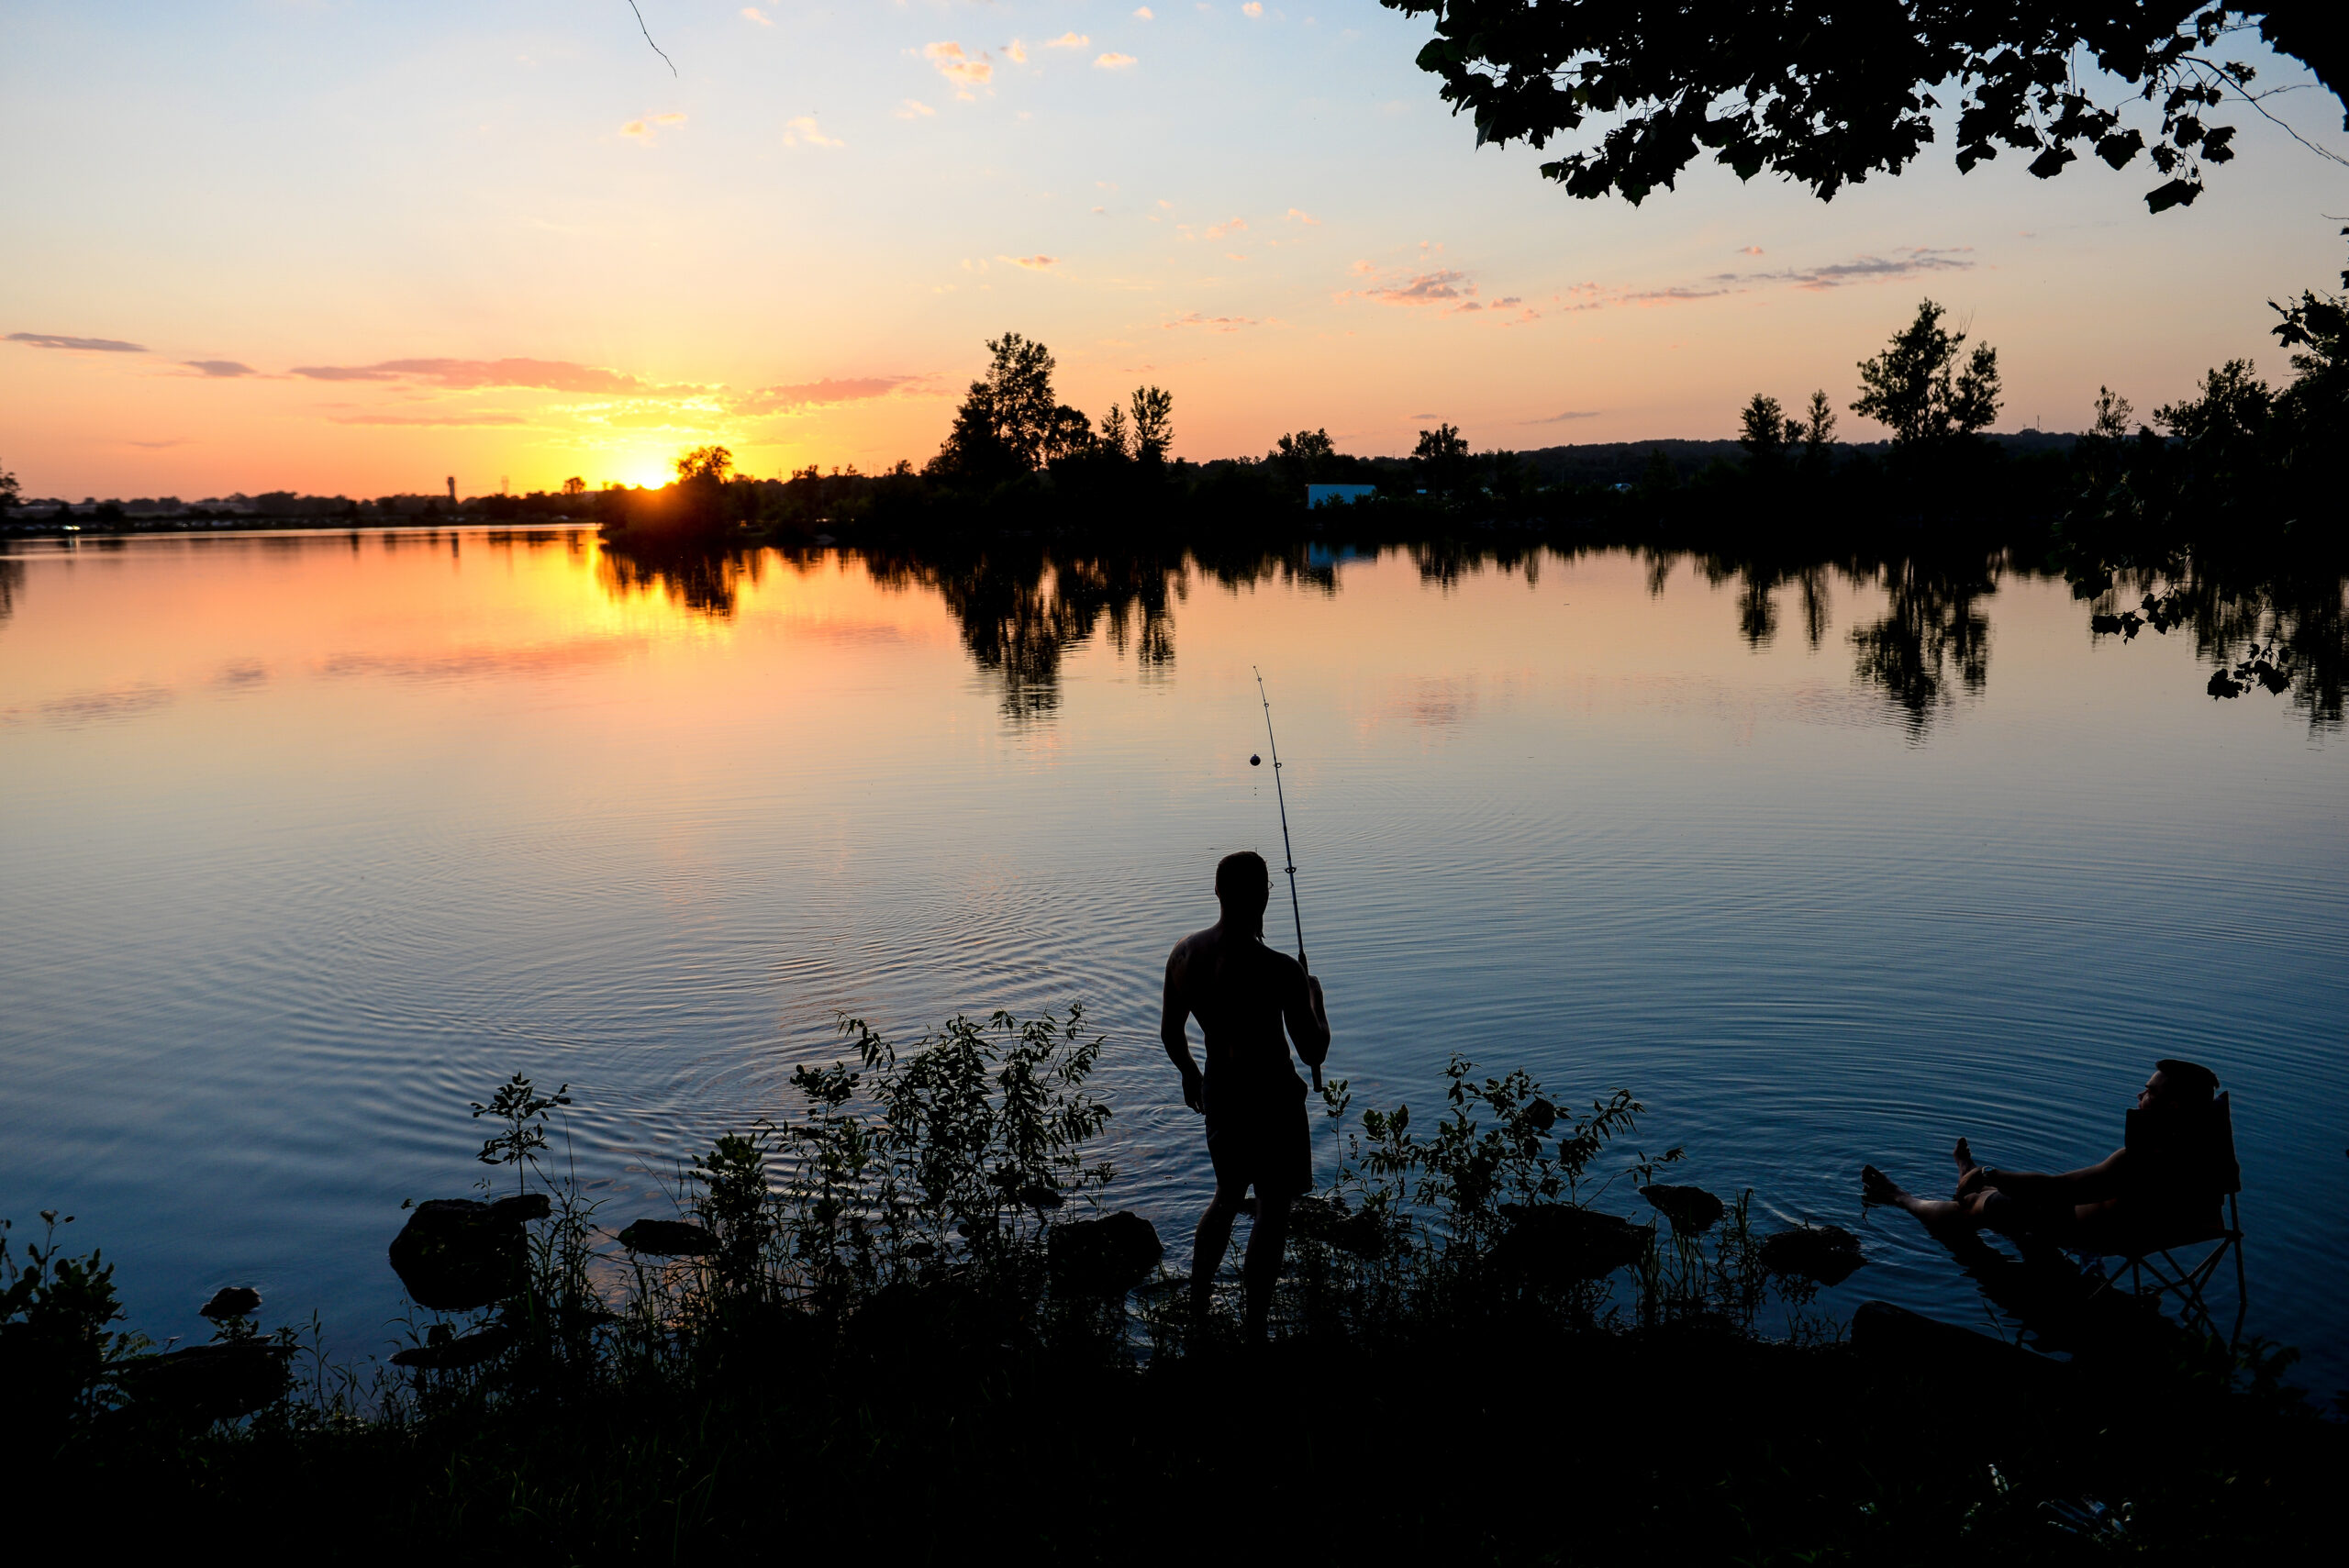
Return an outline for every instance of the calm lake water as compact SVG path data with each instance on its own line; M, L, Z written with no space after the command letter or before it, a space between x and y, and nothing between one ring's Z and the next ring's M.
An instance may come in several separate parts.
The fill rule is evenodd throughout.
M401 1298L384 1256L404 1198L462 1195L484 1173L467 1106L513 1071L571 1085L573 1150L614 1223L669 1211L662 1183L716 1132L791 1109L791 1067L831 1056L841 1011L908 1036L956 1011L1084 1006L1106 1032L1119 1195L1182 1247L1209 1183L1202 1143L1154 1037L1158 979L1171 941L1212 919L1211 865L1230 849L1281 847L1252 663L1275 699L1308 938L1357 1100L1432 1112L1447 1053L1529 1070L1575 1101L1622 1084L1645 1100L1644 1147L1687 1146L1686 1179L1862 1233L1869 1265L1824 1299L1842 1312L1870 1296L1986 1326L1998 1315L1905 1216L1860 1209L1861 1162L1939 1190L1957 1133L1995 1164L2060 1169L2102 1157L2154 1057L2203 1060L2233 1091L2245 1173L2253 1330L2305 1349L2304 1385L2348 1385L2349 746L2285 698L2214 701L2183 637L2096 639L2063 584L1998 573L1969 601L1831 573L1772 587L1620 551L1482 564L1329 557L1240 583L1192 572L1115 584L886 569L830 553L675 582L627 571L586 532L159 538L0 557L0 1216L64 1209L77 1247L103 1246L143 1331L200 1333L194 1308L222 1283L258 1283L271 1320L316 1309L346 1353L385 1349Z

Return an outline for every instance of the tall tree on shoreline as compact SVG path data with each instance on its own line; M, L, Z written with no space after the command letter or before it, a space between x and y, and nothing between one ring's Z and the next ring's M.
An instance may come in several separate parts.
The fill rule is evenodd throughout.
M1747 455L1749 467L1756 472L1774 471L1782 465L1787 451L1801 439L1805 428L1800 421L1787 417L1778 399L1757 392L1740 413L1741 433L1737 441Z
M2231 161L2234 129L2204 117L2231 97L2268 118L2249 66L2209 51L2253 27L2272 48L2304 63L2349 106L2349 36L2337 4L2288 0L2246 5L2186 0L1381 0L1388 8L1433 18L1435 33L1416 63L1443 79L1442 98L1473 116L1478 144L1524 139L1538 149L1601 117L1582 146L1541 167L1578 198L1617 194L1636 204L1707 151L1746 181L1764 170L1809 185L1822 200L1877 172L1898 174L1934 136L1935 89L1955 84L1957 164L1963 172L2011 149L2043 180L2090 150L2118 171L2146 151L2164 182L2145 195L2152 212L2191 203L2203 189L2203 167ZM2115 78L2145 106L2143 128L2125 124L2126 99L2099 104L2082 75L2091 68Z
M1172 445L1172 395L1154 385L1138 387L1130 396L1130 409L1135 457L1145 463L1163 463Z
M1995 350L1977 342L1961 368L1958 358L1969 334L1942 328L1944 308L1929 299L1921 301L1916 319L1895 338L1884 352L1859 363L1862 393L1851 411L1889 427L1896 448L1935 447L1988 428L1996 416L2002 395Z
M993 358L986 373L971 384L945 443L926 470L934 478L980 484L996 483L1038 471L1052 459L1090 448L1095 439L1089 420L1081 411L1057 403L1051 380L1057 361L1044 345L1013 331L986 343Z

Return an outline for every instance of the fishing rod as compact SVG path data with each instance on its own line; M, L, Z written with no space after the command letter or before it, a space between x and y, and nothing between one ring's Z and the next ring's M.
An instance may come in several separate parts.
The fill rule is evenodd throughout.
M1309 973L1303 939L1296 881L1297 872L1286 814L1285 798L1281 784L1281 765L1272 723L1269 703L1259 668L1251 666L1260 687L1260 697L1266 719L1268 741L1275 771L1276 795L1284 838L1285 857L1287 862L1285 868L1289 881L1300 968ZM1321 1088L1321 1068L1316 1064L1311 1066L1312 1084L1317 1091ZM1252 757L1252 765L1258 760Z

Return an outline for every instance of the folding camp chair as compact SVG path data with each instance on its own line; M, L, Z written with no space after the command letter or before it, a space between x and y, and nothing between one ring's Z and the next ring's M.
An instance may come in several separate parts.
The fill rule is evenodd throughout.
M2201 1124L2186 1140L2173 1140L2162 1151L2163 1158L2184 1162L2180 1195L2173 1215L2152 1219L2134 1234L2105 1244L2098 1255L2122 1259L2132 1294L2156 1303L2175 1297L2182 1324L2219 1338L2206 1293L2222 1263L2232 1257L2236 1287L2233 1319L2226 1340L2232 1350L2239 1344L2247 1300L2238 1198L2241 1183L2232 1126L2230 1096L2221 1091L2202 1114ZM2129 1112L2128 1144L2139 1147L2139 1112ZM2121 1275L2116 1270L2100 1288L2114 1288Z

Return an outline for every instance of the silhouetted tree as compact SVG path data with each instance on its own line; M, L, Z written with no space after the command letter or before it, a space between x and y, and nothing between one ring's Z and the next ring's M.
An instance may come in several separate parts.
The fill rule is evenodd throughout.
M2093 439L2118 440L2126 438L2135 409L2129 400L2101 384L2093 404L2094 415L2088 434Z
M17 504L20 497L20 486L17 477L4 466L0 466L0 511L5 511Z
M1831 443L1837 420L1829 394L1819 388L1811 395L1802 433L1806 450L1820 449Z
M2340 452L2349 449L2349 296L2303 291L2297 303L2270 303L2280 318L2273 332L2291 352L2294 380L2279 391L2260 379L2248 360L2233 360L2207 373L2195 395L2156 409L2150 427L2128 439L2132 407L2119 394L2100 388L2094 432L2079 452L2080 495L2066 524L2075 573L2091 583L2113 565L2158 565L2172 576L2183 572L2188 558L2213 548L2231 556L2254 544L2288 548L2284 553L2340 549Z
M2269 45L2305 62L2336 96L2349 99L2349 29L2326 0L2276 0L2245 6L2171 0L1885 0L1856 6L1753 6L1743 0L1381 0L1389 8L1433 18L1435 34L1416 62L1443 78L1442 98L1473 116L1478 144L1524 139L1538 149L1598 119L1588 144L1541 167L1578 198L1618 193L1636 204L1708 150L1745 181L1765 169L1808 185L1823 200L1876 172L1899 172L1935 135L1936 85L1955 82L1956 163L1965 172L2010 148L2031 157L2031 173L2048 179L2088 150L2118 170L2146 150L2165 182L2145 195L2153 212L2192 202L2203 188L2202 166L2232 160L2233 128L2204 120L2230 92L2248 99L2249 67L2206 54L2240 19L2254 18ZM2160 117L2152 138L2090 96L2088 63L2128 87Z
M2273 476L2267 470L2280 454L2276 449L2276 395L2249 361L2232 360L2206 373L2197 395L2155 409L2152 421L2171 439L2163 466L2173 488L2172 516L2182 511L2187 518L2224 514L2239 500L2264 495Z
M1977 343L1960 370L1959 350L1968 339L1965 332L1950 333L1940 325L1944 309L1929 299L1922 301L1915 320L1894 339L1885 352L1859 363L1863 395L1851 406L1852 411L1889 427L1896 446L1936 446L1987 428L1997 415L2001 392L1994 348Z
M1455 427L1445 421L1433 431L1420 430L1412 455L1430 491L1443 495L1454 495L1467 484L1472 467L1468 458L1469 445Z
M1056 402L1051 380L1057 362L1045 346L1012 331L986 344L994 359L985 375L972 383L946 442L928 469L932 478L963 483L991 484L1033 473L1053 459L1088 449L1094 439L1087 417Z
M1824 389L1817 389L1811 395L1807 411L1807 417L1801 428L1803 469L1806 474L1815 478L1825 472L1828 462L1828 450L1833 441L1837 417L1831 400Z
M1750 468L1757 473L1774 471L1782 466L1789 450L1803 438L1805 428L1801 422L1786 417L1778 400L1757 392L1739 415L1742 431L1738 442L1747 454Z
M1125 459L1132 456L1132 439L1124 406L1113 404L1103 419L1097 439L1097 450L1113 458Z
M1317 477L1336 461L1337 454L1334 443L1324 428L1309 431L1302 430L1279 437L1273 457L1289 462L1309 478Z
M1130 398L1130 414L1133 431L1134 454L1139 461L1152 464L1163 462L1171 445L1173 435L1171 395L1153 385L1136 388Z
M733 462L729 448L713 444L688 449L674 460L674 468L681 484L723 484L732 474Z
M2296 380L2278 397L2277 413L2288 438L2285 463L2311 486L2336 476L2342 450L2349 447L2349 295L2321 295L2304 289L2299 302L2288 305L2269 302L2281 318L2272 331L2290 354ZM2349 292L2349 268L2341 274L2343 290Z
M586 490L586 483L583 477L572 476L563 480L561 493L566 496L577 496L584 494Z

